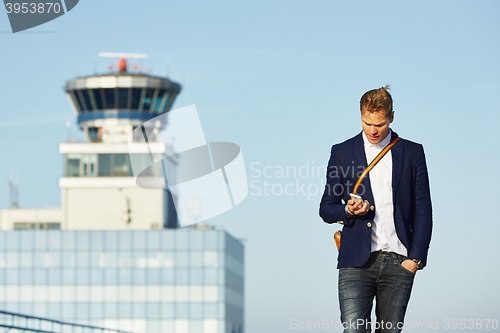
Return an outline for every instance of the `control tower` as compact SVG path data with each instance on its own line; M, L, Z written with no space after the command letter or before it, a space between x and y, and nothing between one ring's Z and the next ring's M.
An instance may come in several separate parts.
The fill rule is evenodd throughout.
M134 143L128 143L128 136L134 129L150 119L169 111L182 87L168 78L155 76L128 70L127 59L147 57L140 54L112 54L106 53L99 55L119 58L117 70L106 74L81 77L68 81L65 86L65 91L76 114L78 125L84 132L88 142L66 142L59 145L59 152L64 155L64 177L60 178L59 184L62 192L62 220L61 229L79 230L86 229L116 229L153 229L176 228L178 224L172 195L168 189L145 189L137 186L131 169L129 152L134 152ZM169 148L168 144L161 142L154 142L149 144L153 154L164 154ZM167 124L156 124L156 129L146 129L149 133L159 133ZM163 178L161 170L151 169L149 176ZM137 141L138 154L140 143Z

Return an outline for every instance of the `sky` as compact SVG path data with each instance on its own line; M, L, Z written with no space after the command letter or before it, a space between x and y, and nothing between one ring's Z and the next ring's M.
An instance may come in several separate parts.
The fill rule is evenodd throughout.
M487 320L500 321L500 266L498 262L498 207L494 188L500 185L499 166L500 82L500 3L496 1L420 1L411 3L398 1L193 1L81 0L77 7L60 18L25 32L12 34L6 13L0 13L0 146L2 156L0 166L0 207L7 208L9 204L7 181L14 179L20 186L19 205L23 208L61 206L58 180L62 175L63 161L57 145L69 137L82 137L63 89L65 82L75 77L106 72L110 59L98 59L97 52L129 52L149 54L140 64L154 75L168 76L184 87L173 108L196 104L207 140L234 142L240 146L247 170L250 191L246 199L233 209L208 221L245 242L245 327L247 333L340 332L335 326L338 319L336 252L332 235L340 226L324 224L317 214L331 145L360 133L359 99L364 92L390 83L396 117L391 128L404 138L424 144L428 164L434 213L434 227L427 267L417 274L405 322L415 326L405 331L424 332L446 331L452 320L482 323L481 332L497 332L485 326ZM298 323L331 322L334 326L301 331ZM295 191L282 193L286 185Z

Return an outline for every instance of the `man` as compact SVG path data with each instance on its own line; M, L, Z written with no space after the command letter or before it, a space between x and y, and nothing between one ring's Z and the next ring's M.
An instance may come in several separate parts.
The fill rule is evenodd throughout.
M428 176L424 153L422 145L404 139L395 144L363 181L357 192L365 200L354 202L349 196L360 174L382 149L399 136L389 128L394 119L392 98L386 86L365 92L360 101L362 132L353 138L332 147L327 172L327 181L320 205L320 215L325 222L343 224L341 243L338 259L339 277L338 287L341 318L345 332L370 332L372 327L378 332L401 332L402 326L416 271L426 265L432 227L432 211ZM373 299L376 300L376 324L370 321Z

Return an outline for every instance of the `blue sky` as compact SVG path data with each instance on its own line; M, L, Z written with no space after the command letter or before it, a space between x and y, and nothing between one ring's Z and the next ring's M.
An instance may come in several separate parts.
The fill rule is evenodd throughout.
M353 136L361 130L358 109L359 98L365 91L390 83L396 114L392 128L403 137L424 144L431 182L435 225L427 269L418 271L406 322L421 322L426 333L430 322L438 321L442 331L447 319L499 319L500 296L497 236L500 232L495 192L500 183L498 174L500 107L497 99L500 93L500 4L495 1L344 2L336 1L152 1L82 0L72 11L58 19L23 33L11 34L6 14L0 12L0 147L2 155L0 178L5 186L0 192L0 207L8 207L7 182L12 171L19 176L21 208L60 206L58 179L62 174L62 159L58 152L58 143L67 138L66 122L76 120L63 92L63 84L76 76L105 71L110 61L96 58L99 51L148 53L149 58L140 62L157 75L167 75L184 85L174 107L196 104L207 140L235 142L241 146L251 186L248 198L234 209L209 221L246 240L246 328L249 333L265 332L282 333L294 331L292 321L307 322L327 320L338 321L336 254L332 236L338 226L325 225L317 215L324 175L313 175L311 169L326 165L331 145ZM271 171L282 168L310 170L304 177L257 176L267 165ZM294 195L264 195L264 180L277 192L286 185L309 188L309 196L298 189ZM82 136L73 124L72 135Z

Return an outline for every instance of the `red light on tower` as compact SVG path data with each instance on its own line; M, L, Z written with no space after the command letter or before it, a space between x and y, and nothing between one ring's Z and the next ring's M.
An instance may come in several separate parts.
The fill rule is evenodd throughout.
M120 72L126 72L127 68L127 63L125 58L120 58L118 62L118 68Z

